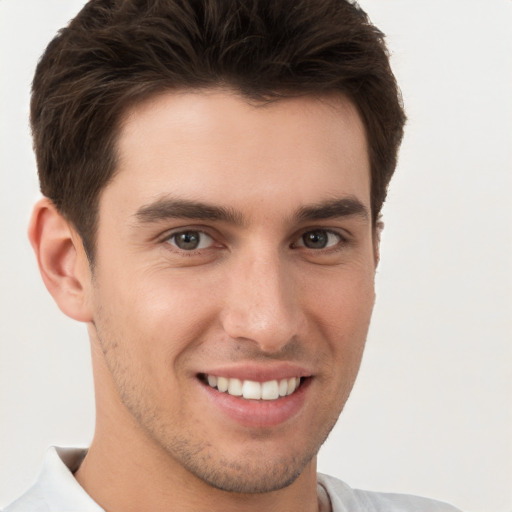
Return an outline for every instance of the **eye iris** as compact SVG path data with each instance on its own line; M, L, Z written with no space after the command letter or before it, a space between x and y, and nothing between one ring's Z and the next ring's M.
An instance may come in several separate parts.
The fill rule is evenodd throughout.
M321 249L326 247L328 243L328 235L325 231L318 230L314 231L311 231L303 235L303 241L305 246L309 248L316 249Z
M200 238L199 233L191 231L187 232L180 233L175 235L175 242L177 247L184 250L193 250L198 247L200 242Z

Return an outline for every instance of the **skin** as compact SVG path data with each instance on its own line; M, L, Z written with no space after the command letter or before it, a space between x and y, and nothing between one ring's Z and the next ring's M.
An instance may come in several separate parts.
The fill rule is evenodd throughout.
M299 97L256 106L226 89L195 92L169 92L140 104L126 114L120 131L118 172L101 194L94 274L90 270L79 236L46 198L36 205L29 233L45 283L64 313L87 324L91 343L97 406L97 424L92 445L75 478L103 508L110 511L237 510L317 511L316 454L343 409L359 369L374 300L374 276L379 252L370 214L370 172L364 128L355 107L344 97ZM279 399L268 407L282 419L269 425L271 414L253 403L248 422L231 416L215 399L217 392L203 383L198 375L227 373L300 371L307 377L299 406L283 418ZM176 235L185 231L201 238L199 250L180 249ZM327 247L305 245L311 232L326 237Z

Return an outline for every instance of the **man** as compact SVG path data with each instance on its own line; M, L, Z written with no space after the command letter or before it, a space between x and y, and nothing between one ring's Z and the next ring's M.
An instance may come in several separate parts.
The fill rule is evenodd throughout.
M45 284L64 314L87 324L91 343L97 407L96 433L89 450L52 450L37 484L7 510L134 510L453 511L453 507L421 498L356 491L334 478L316 474L316 454L344 407L358 371L374 301L374 276L379 257L379 215L395 165L405 119L381 34L357 5L340 0L250 1L92 0L47 48L34 77L31 117L43 199L35 205L29 233Z

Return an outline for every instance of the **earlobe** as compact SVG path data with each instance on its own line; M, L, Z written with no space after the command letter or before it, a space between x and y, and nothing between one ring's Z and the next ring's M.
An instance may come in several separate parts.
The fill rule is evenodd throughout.
M80 238L74 229L58 211L52 202L46 198L42 198L34 207L28 231L29 239L36 255L41 275L48 290L61 310L68 316L76 320L89 323L92 319L87 299L90 286L90 272L86 256Z

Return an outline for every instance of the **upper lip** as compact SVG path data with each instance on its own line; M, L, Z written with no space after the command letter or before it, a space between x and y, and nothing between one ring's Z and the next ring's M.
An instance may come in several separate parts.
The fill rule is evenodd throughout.
M259 382L263 382L275 380L280 380L295 377L308 377L312 376L312 372L301 366L293 363L271 363L263 364L245 364L225 366L219 366L198 372L198 374L229 378L235 378L242 381L249 380Z

